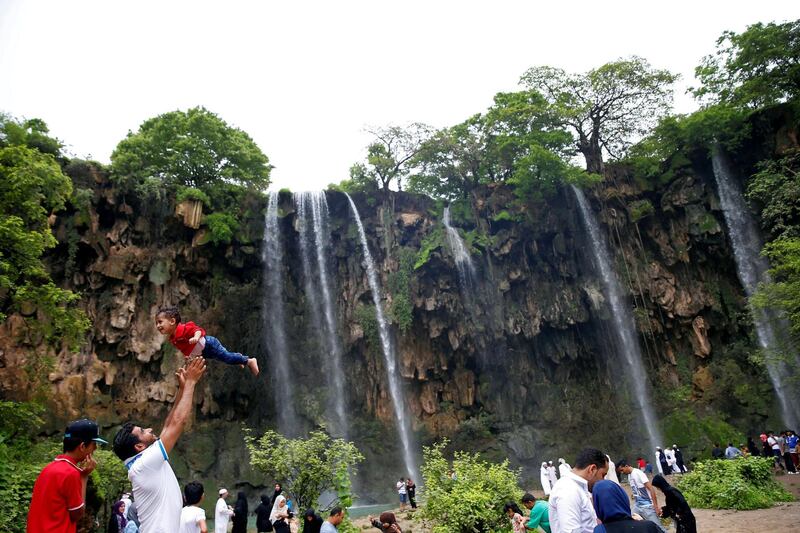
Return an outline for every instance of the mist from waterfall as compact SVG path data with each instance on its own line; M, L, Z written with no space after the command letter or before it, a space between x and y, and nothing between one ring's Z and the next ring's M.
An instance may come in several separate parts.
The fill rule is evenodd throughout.
M641 348L638 342L634 319L628 304L625 300L618 280L613 270L611 257L606 243L598 227L598 223L582 190L577 187L571 186L579 205L582 222L590 238L595 265L601 276L604 287L604 292L611 308L615 346L621 369L625 371L626 383L634 394L639 412L647 434L650 450L654 451L656 446L661 446L663 441L652 406L647 378L643 366Z
M450 207L449 205L444 208L442 221L446 231L446 236L448 247L453 256L457 268L462 289L467 289L475 286L476 274L475 266L462 238L457 229L451 226L450 221Z
M768 262L760 253L763 247L762 239L733 173L729 158L719 145L715 144L712 149L712 163L721 205L733 250L738 276L748 298L754 294L760 282L768 281ZM800 361L789 340L787 325L775 312L767 309L758 309L750 306L759 344L766 355L765 360L767 371L780 404L784 424L791 429L797 427L800 410L800 386L796 369L794 374L791 368L800 369ZM792 362L787 363L786 357Z
M347 439L349 435L348 419L346 412L345 380L342 359L343 352L338 329L331 281L328 272L328 255L330 230L327 200L324 191L296 193L293 195L297 213L298 227L300 238L301 259L303 270L305 298L311 313L313 333L318 338L321 353L324 357L324 371L328 384L328 396L326 404L329 408L327 419L330 425L329 429L334 436Z
M265 343L269 351L268 369L275 398L275 406L279 431L288 436L296 436L300 431L294 402L286 334L286 322L285 318L283 248L281 241L279 217L279 193L274 191L269 193L268 204L264 227L264 245L263 252L265 297L263 315L264 319Z
M396 423L403 451L403 456L406 469L415 480L419 478L416 464L412 450L410 425L405 410L405 405L396 363L396 358L389 331L389 327L384 314L381 294L375 265L371 255L362 222L356 206L349 194L346 194L356 223L363 252L368 281L374 304L379 329L379 333L391 398L396 419Z

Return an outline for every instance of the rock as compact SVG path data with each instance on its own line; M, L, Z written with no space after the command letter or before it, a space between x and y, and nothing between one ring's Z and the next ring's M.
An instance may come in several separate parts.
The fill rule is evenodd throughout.
M692 384L697 396L702 397L704 392L710 389L714 381L713 376L708 367L701 367L696 369L692 378Z
M704 358L711 354L711 345L708 336L707 328L705 320L700 315L692 320L692 327L694 335L691 337L695 355L699 357Z
M422 219L421 215L414 213L402 213L398 216L404 228L416 226L419 224Z
M175 210L175 216L181 218L182 218L184 225L195 230L199 228L203 217L202 202L198 200L186 200L177 204Z

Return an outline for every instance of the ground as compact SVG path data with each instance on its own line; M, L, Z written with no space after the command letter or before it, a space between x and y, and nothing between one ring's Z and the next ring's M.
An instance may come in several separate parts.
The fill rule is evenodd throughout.
M731 533L760 533L766 531L794 531L800 522L800 476L781 475L776 478L793 494L798 501L778 504L772 508L748 511L694 509L699 532L708 533L722 532ZM397 509L391 509L396 515L404 533L425 533L430 530L423 527L420 523L413 520L413 514L407 511L401 512ZM354 519L354 523L359 529L370 530L367 518ZM539 490L532 491L538 497L542 497L543 493ZM674 527L669 530L674 532ZM629 486L625 485L626 491Z

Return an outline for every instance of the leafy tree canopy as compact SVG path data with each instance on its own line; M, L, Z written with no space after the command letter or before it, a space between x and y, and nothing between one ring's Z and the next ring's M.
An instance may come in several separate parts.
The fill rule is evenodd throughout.
M701 83L700 87L691 90L697 98L713 103L723 103L752 108L760 107L786 101L800 95L800 20L781 23L753 24L740 34L730 31L724 32L717 41L717 49L714 54L706 56L695 70L696 75Z
M127 137L118 144L111 157L112 179L125 186L136 186L145 181L155 179L169 186L181 186L193 187L208 191L216 185L231 184L264 190L270 183L269 175L271 168L268 159L247 133L229 125L215 114L200 106L184 111L169 112L145 121L136 133L130 132Z
M585 73L568 73L561 69L545 66L531 68L522 77L521 82L526 86L543 94L548 104L549 111L558 123L571 129L576 138L577 147L586 160L587 170L591 173L602 173L604 154L614 158L620 158L636 139L646 134L670 110L672 102L672 85L679 77L667 71L652 68L646 60L635 56L609 63Z
M0 146L25 146L37 150L42 153L51 155L55 157L60 157L63 144L57 139L49 136L49 129L44 121L37 118L18 121L7 115L0 113Z
M363 461L364 457L353 443L338 439L334 439L322 430L312 431L307 438L289 439L273 430L269 430L257 439L249 434L244 439L250 455L250 463L254 468L271 476L285 488L293 497L299 509L315 508L322 492L327 490L336 491L338 495L343 484L343 477L354 471L357 464Z
M385 191L389 190L390 185L396 184L398 190L402 190L402 181L406 178L412 167L413 159L420 150L425 140L429 138L432 132L429 126L419 123L413 123L405 127L391 125L389 126L372 128L367 131L373 136L373 140L367 147L367 154L366 161L357 163L351 167L351 184L360 189L368 188L370 183L377 183Z

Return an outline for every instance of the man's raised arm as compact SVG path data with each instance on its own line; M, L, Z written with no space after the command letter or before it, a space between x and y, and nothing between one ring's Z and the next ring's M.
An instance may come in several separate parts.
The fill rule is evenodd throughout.
M206 370L206 365L203 358L195 358L185 368L178 372L178 377L180 385L176 401L166 420L160 435L162 444L168 454L173 449L192 413L194 392L197 383L202 377Z

